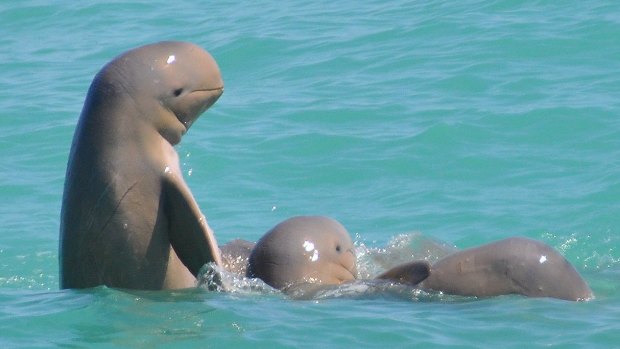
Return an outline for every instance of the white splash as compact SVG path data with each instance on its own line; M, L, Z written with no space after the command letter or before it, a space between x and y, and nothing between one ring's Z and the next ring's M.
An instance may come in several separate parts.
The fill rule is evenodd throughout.
M167 60L167 62L166 60L167 64L171 64L171 63L175 62L176 58L175 55L170 55Z
M542 264L546 262L547 261L547 257L544 255L542 255L539 260L539 263Z
M169 166L166 166L164 169L164 173L168 174L171 173L171 170Z

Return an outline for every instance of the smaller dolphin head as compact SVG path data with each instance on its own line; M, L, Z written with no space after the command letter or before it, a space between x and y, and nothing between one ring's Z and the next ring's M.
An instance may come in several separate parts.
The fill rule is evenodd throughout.
M282 289L297 284L306 283L330 285L356 279L356 257L353 243L346 229L337 221L328 217L316 216L297 216L284 221L277 225L264 235L257 243L250 257L248 272L248 276L260 278L272 287Z

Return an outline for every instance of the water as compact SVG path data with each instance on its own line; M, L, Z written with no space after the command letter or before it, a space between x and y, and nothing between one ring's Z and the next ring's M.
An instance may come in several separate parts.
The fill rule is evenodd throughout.
M0 347L209 347L304 348L317 347L604 348L619 347L620 287L620 160L620 45L620 4L610 1L439 1L399 1L230 2L198 3L178 1L53 3L42 1L2 2L0 9L0 179L2 233L0 239ZM279 221L297 214L327 214L343 222L360 245L382 248L401 233L415 232L464 248L514 235L540 239L562 252L589 282L597 297L593 302L577 303L510 296L487 299L414 299L391 294L373 297L294 301L278 295L209 293L203 290L129 293L105 288L83 291L59 291L57 250L60 201L70 141L90 80L103 64L126 49L164 39L190 40L209 50L220 64L227 89L221 100L194 125L178 148L187 180L221 243L240 238L255 240Z

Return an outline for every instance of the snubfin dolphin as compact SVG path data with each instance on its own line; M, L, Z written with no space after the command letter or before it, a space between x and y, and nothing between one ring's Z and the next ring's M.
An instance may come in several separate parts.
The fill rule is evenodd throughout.
M545 244L531 239L515 237L484 245L460 251L443 258L432 265L429 277L420 284L422 289L440 291L448 294L484 297L511 294L517 294L533 297L549 297L575 301L593 299L593 293L587 284L575 269L565 258L552 248Z
M220 254L215 237L184 179L174 147L198 117L218 100L223 91L223 83L218 66L210 54L194 44L182 42L162 42L140 47L121 54L102 68L92 82L76 129L67 167L60 226L60 288L83 288L101 285L131 289L175 289L195 286L195 276L205 263L221 264Z

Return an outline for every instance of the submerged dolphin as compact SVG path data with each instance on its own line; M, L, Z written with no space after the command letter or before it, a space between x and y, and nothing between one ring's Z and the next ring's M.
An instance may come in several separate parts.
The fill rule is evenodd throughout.
M571 264L560 254L549 246L541 242L525 238L516 237L502 240L481 246L460 251L443 258L432 265L430 276L420 285L422 289L440 291L448 294L484 297L508 294L519 294L532 297L549 297L570 300L588 300L593 298L593 293L587 284Z
M376 276L374 280L383 280L415 286L424 290L442 292L447 294L484 297L511 294L518 294L533 297L550 297L571 300L587 300L593 297L591 290L574 268L559 253L543 243L523 238L510 238L501 241L457 252L447 256L433 264L423 260L416 260L398 265ZM286 220L272 228L255 244L242 240L236 240L222 247L224 259L236 261L236 272L243 271L247 261L247 276L260 278L271 286L286 291L304 289L313 292L322 287L352 282L357 279L354 247L348 232L341 224L330 218L318 216L300 216Z

